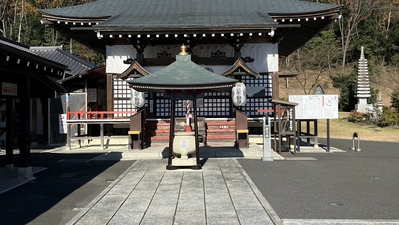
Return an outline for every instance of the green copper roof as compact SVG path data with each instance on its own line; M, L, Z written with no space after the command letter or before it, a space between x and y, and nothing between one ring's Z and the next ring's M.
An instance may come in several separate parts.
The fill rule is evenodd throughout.
M222 76L211 72L199 66L191 61L191 55L177 55L175 62L166 67L161 70L146 76L136 79L127 81L132 88L141 90L146 89L157 89L159 90L168 89L218 89L230 87L238 81L238 80Z

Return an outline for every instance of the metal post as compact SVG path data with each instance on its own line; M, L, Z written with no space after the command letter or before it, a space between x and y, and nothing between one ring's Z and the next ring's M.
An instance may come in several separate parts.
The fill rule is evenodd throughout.
M100 122L100 144L102 151L104 148L104 127L103 123Z
M356 151L361 151L360 144L360 138L357 132L356 131L353 135L352 142L352 146L351 150ZM355 138L357 138L357 147L355 147Z
M330 119L327 119L327 152L330 152Z
M270 119L267 115L266 117L263 117L263 156L262 161L273 161L271 149L271 138Z

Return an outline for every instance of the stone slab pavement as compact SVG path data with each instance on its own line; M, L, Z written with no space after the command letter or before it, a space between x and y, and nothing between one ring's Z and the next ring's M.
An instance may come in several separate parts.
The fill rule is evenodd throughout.
M67 224L200 224L284 224L235 159L229 158L210 158L205 160L202 170L189 170L185 169L173 170L166 170L167 160L138 160L73 219Z

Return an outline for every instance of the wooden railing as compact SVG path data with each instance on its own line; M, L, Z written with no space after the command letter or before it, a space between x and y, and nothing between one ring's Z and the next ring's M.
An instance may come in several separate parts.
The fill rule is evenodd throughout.
M137 113L137 111L70 111L68 112L67 113L67 120L76 119L84 119L82 118L89 119L111 119L113 118L115 114L132 114L128 116L125 117L129 117ZM111 115L113 116L108 116Z

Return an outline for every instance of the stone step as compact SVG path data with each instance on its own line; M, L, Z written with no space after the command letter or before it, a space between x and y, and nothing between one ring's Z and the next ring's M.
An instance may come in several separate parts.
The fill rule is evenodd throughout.
M216 134L231 133L235 133L235 129L227 128L223 128L221 129L207 129L207 134L213 133Z

